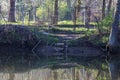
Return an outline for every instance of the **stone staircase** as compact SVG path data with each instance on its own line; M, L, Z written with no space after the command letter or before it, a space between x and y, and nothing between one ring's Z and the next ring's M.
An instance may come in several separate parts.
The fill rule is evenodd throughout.
M65 39L61 42L59 42L55 44L55 48L56 54L55 58L59 60L60 59L68 60L67 59L67 53L68 47L67 40Z
M58 43L56 43L54 48L56 52L54 55L55 59L60 60L64 60L64 54L65 44L62 42Z

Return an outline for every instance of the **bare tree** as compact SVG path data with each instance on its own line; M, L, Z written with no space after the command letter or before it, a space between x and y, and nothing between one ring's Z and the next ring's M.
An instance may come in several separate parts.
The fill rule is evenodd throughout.
M86 4L86 18L85 25L89 31L90 18L91 12L90 8L92 0L89 0Z
M105 16L105 12L106 4L106 0L103 0L102 11L102 18L103 20Z
M2 18L1 15L1 4L0 7L0 20Z
M108 43L107 48L108 51L112 52L117 51L120 46L119 47L118 36L119 23L120 15L120 0L117 0L117 7L115 15L112 26L110 34Z
M71 20L72 19L71 6L71 0L67 0L66 3L67 1L67 7L68 9L66 13L67 15L67 20Z
M58 20L58 0L55 0L54 5L54 13L53 20L52 24L57 24Z
M74 4L73 13L73 22L74 26L73 31L77 30L76 29L76 22L79 17L80 8L81 0L75 0Z
M113 0L109 0L109 3L107 7L107 15L109 15L111 9L112 1Z
M9 5L10 4L9 12L8 19L9 22L15 22L15 0L10 0L9 3L10 1Z

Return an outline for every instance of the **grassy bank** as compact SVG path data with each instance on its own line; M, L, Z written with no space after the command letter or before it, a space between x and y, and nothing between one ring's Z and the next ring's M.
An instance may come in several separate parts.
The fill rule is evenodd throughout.
M104 44L105 45L107 43L108 39L108 34L103 35L101 36L96 34L97 32L97 30L92 28L88 30L89 29L83 28L76 28L76 31L73 31L73 28L65 27L53 27L55 28L41 27L26 26L20 25L1 25L0 28L0 33L1 31L0 36L1 36L0 39L0 44L5 44L16 45L21 47L22 46L28 47L32 47L38 43L40 41L41 41L40 45L51 45L51 44L59 42L59 39L60 37L52 35L46 35L41 32L43 30L47 31L51 33L58 34L58 33L63 34L84 34L84 36L80 38L75 40L71 40L68 42L70 46L78 46L78 47L80 46L87 45L87 46L95 44L96 45L100 45Z
M88 30L87 28L79 28L81 27L76 28L75 32L74 29L75 28L67 27L53 27L55 28L50 28L48 31L52 32L51 33L64 34L86 34L92 32L90 33L94 33L96 29L93 28Z
M57 40L57 38L53 36L48 35L48 36L45 35L41 33L41 29L33 27L24 26L20 25L0 25L0 37L1 35L0 40L0 44L4 44L2 45L7 44L14 45L20 47L24 47L22 46L29 47L33 47L37 42L41 40L41 45L51 44L49 43L54 42L58 41Z

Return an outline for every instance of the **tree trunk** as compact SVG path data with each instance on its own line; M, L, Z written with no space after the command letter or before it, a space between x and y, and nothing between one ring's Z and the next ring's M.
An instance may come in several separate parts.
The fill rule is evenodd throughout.
M91 1L93 0L89 0L86 5L86 9L85 7L86 11L86 15L85 26L87 29L88 31L89 29L90 20L91 10L90 11Z
M11 22L15 22L15 0L10 0L10 4L9 13L8 21Z
M21 7L21 15L20 19L22 20L22 24L24 24L25 12L25 6L24 3Z
M1 4L0 7L0 20L2 20L1 13L2 13L1 8Z
M54 13L53 20L53 24L55 24L56 25L58 21L58 0L55 0L54 7Z
M75 33L76 29L76 22L77 18L76 13L77 9L76 6L73 10L73 25L74 25L73 30Z
M85 25L87 29L88 30L89 30L90 20L91 10L90 12L90 7L87 7L86 12L86 20Z
M114 19L112 26L111 31L109 38L108 45L107 46L107 50L111 52L112 53L118 52L119 48L118 35L119 24L120 12L120 0L118 0L117 3L117 7Z
M109 0L109 3L107 9L107 15L109 15L111 9L112 1L113 0Z
M76 23L79 18L80 8L81 0L77 0L79 1L75 1L74 3L73 16L73 23L74 27L73 30L75 33L76 29Z
M72 19L72 15L71 4L71 0L67 0L67 10L65 18L67 20L71 20Z
M36 21L37 21L36 18L36 10L37 12L36 7L35 5L33 8L33 20Z
M78 21L80 13L80 12L81 0L78 0L77 3L77 7L76 5L77 9L76 13L77 19Z
M71 1L69 0L67 0L67 5L70 10L71 7Z
M103 0L102 11L102 18L103 20L105 16L105 12L106 4L106 0Z

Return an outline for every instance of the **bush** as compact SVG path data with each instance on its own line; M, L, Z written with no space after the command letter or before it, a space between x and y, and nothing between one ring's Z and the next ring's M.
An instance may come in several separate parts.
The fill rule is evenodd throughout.
M103 33L109 33L110 31L110 30L113 20L112 14L111 14L107 16L103 19L103 20L98 23L97 25L99 32L100 34L100 32Z

